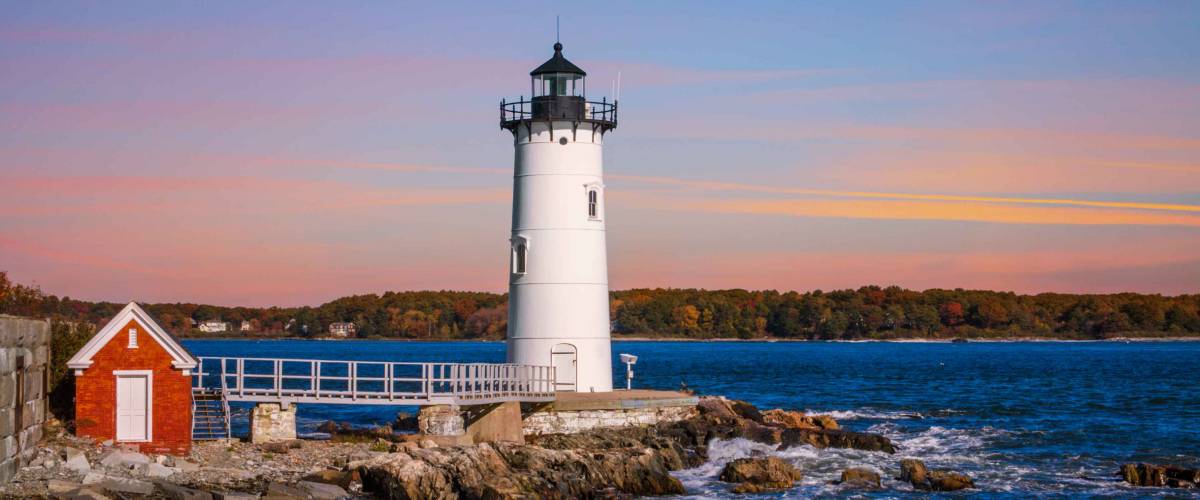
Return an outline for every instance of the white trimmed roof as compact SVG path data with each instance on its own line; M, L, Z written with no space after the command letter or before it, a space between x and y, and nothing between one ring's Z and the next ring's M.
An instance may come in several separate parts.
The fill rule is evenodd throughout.
M187 370L196 368L198 361L190 353L162 328L141 308L134 302L130 302L111 320L77 353L67 363L69 368L79 370L85 369L91 366L93 356L101 350L119 331L126 324L131 320L135 321L159 343L173 359L172 366L177 369Z

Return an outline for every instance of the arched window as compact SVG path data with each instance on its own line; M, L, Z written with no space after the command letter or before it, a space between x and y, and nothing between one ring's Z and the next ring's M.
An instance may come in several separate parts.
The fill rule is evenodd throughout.
M526 274L527 264L527 246L523 241L514 246L513 267L513 274Z
M587 207L587 215L589 220L596 221L602 220L604 212L602 190L604 185L597 183L589 183L584 185L585 189Z

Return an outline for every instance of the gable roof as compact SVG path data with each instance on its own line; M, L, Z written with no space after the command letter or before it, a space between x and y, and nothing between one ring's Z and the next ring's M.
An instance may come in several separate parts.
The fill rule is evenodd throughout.
M198 364L198 360L172 336L158 325L149 314L134 302L131 302L116 315L78 352L67 362L69 368L79 370L88 368L92 363L92 357L97 353L119 332L121 328L131 320L135 321L159 343L172 358L172 367L185 370L196 368Z

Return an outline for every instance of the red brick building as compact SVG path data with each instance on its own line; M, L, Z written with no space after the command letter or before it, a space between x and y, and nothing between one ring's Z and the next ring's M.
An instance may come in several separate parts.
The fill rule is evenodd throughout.
M144 452L184 454L189 451L192 439L192 371L197 368L198 361L136 304L131 301L68 362L68 367L74 370L76 385L76 433L81 436L137 445Z

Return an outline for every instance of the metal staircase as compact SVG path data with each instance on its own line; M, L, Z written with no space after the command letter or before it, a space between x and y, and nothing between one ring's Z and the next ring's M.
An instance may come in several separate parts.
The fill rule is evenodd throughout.
M192 440L212 440L230 438L230 408L223 389L215 389L193 388L192 399Z

